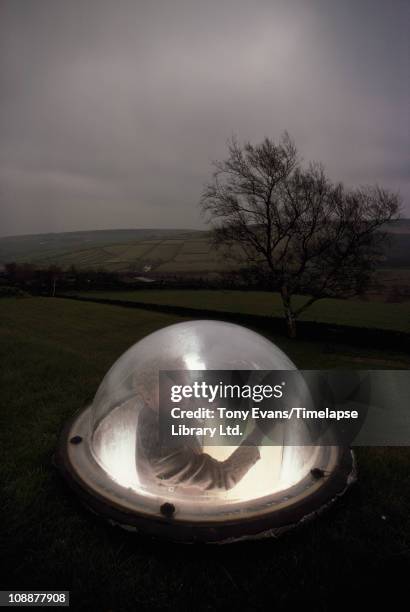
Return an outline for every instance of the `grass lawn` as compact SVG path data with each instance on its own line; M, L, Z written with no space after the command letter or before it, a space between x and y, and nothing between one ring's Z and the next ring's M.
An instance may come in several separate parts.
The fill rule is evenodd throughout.
M270 316L283 316L281 300L279 295L266 292L249 291L175 290L139 290L135 291L101 291L77 292L78 295L94 297L178 306L219 311ZM410 332L410 302L402 303L394 303L370 302L355 300L324 299L317 302L302 314L301 320L318 321L328 323L337 323L343 325L389 329ZM298 306L306 301L306 297L296 296L294 305Z
M0 560L2 567L0 585L1 589L62 589L71 591L72 609L107 611L169 609L224 610L241 606L245 609L279 609L300 603L307 609L324 610L353 605L358 594L373 600L393 590L395 598L407 586L410 537L410 449L358 449L359 481L335 506L316 521L280 539L225 546L182 546L153 540L111 527L82 508L51 465L52 456L61 426L69 416L91 400L102 377L115 359L135 341L156 329L184 319L176 316L143 310L49 298L8 299L0 302L1 401L0 416ZM318 368L323 367L410 367L410 355L336 346L331 351L323 343L291 341L280 337L278 343L300 367Z

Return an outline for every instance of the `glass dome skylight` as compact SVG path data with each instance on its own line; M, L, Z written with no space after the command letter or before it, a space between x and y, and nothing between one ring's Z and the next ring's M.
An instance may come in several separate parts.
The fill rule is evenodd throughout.
M185 381L189 383L189 372L217 370L296 370L295 365L279 348L262 336L242 326L216 321L189 321L166 327L153 333L136 343L117 360L103 379L92 404L67 426L62 436L57 457L60 468L88 505L117 524L184 541L201 540L216 541L278 531L303 519L344 490L353 473L352 454L346 449L305 445L306 433L291 423L285 433L286 445L242 445L238 447L222 445L205 445L201 439L171 451L160 447L158 433L159 371L184 371ZM308 391L300 386L292 391L301 397ZM317 479L313 475L318 468L327 478Z

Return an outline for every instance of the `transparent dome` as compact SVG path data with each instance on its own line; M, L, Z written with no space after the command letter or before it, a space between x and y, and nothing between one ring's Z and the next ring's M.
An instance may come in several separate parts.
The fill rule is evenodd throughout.
M260 459L253 462L233 486L222 486L218 476L221 465L226 467L237 446L202 446L195 454L201 456L201 470L209 469L214 475L207 486L199 486L194 479L175 478L175 475L158 477L150 462L150 452L155 454L156 465L161 462L156 448L146 453L146 440L154 434L155 420L146 417L146 406L158 409L159 372L165 370L293 370L297 368L280 349L261 335L241 326L224 322L201 320L179 323L154 332L135 344L116 361L103 380L96 394L90 411L88 443L94 458L110 479L118 485L147 498L159 498L184 504L230 504L263 498L290 487L304 478L313 465L317 456L318 446L297 445L302 432L291 424L283 436L287 443L282 446L260 446ZM300 400L307 390L300 387L293 391Z

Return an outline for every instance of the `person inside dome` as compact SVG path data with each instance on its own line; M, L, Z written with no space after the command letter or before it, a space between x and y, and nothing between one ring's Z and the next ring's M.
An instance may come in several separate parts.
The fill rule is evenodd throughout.
M259 448L264 434L256 427L231 454L227 459L220 461L205 453L198 437L181 438L181 444L166 447L159 444L159 385L158 378L160 370L176 370L176 364L161 363L156 360L137 374L135 381L140 408L138 416L136 444L136 465L138 474L142 484L152 484L153 478L160 484L182 487L194 487L203 491L226 491L232 489L248 472L260 458ZM184 364L180 363L178 376L184 377ZM181 379L182 385L187 382Z

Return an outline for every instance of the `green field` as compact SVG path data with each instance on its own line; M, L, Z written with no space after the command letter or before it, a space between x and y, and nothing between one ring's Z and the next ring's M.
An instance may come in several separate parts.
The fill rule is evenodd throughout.
M279 295L267 292L245 291L181 290L138 290L136 291L103 291L77 292L79 296L121 300L213 310L220 312L228 312L269 316L283 316L281 300ZM317 302L302 314L301 320L317 321L335 324L396 330L410 332L410 302L391 304L353 300L324 299ZM305 302L305 297L297 296L295 300L296 307Z
M28 258L29 262L45 266L55 263L64 268L72 266L85 269L94 269L103 268L108 271L123 272L130 270L141 273L145 272L148 266L150 271L162 272L205 273L221 271L232 268L232 263L228 263L222 256L213 249L207 240L194 238L190 239L181 238L169 239L160 240L140 240L135 243L130 243L96 246L89 248L80 248L64 252L50 253L45 256L33 255ZM27 260L22 256L15 259L22 262Z
M1 403L0 416L0 535L1 589L70 589L73 608L85 610L187 610L268 609L278 610L302 604L306 609L323 610L352 606L359 595L377 597L388 590L399 596L401 586L407 584L406 564L409 560L410 528L410 449L362 449L358 451L359 481L333 508L314 522L283 538L229 546L180 546L155 541L110 527L82 508L52 467L52 457L60 430L65 420L91 400L103 375L117 357L135 341L156 329L184 319L176 316L143 310L49 298L7 298L0 302ZM325 367L410 367L410 356L404 353L336 346L330 355L324 343L292 341L281 338L276 341L300 367L318 368Z
M223 272L236 267L237 263L227 259L224 254L213 247L209 239L209 233L203 230L159 229L131 229L129 230L112 230L86 231L20 236L0 237L0 264L12 262L23 263L31 263L41 267L57 264L65 269L74 266L80 269L94 269L103 268L107 271L145 273L147 269L158 274L204 275ZM410 220L404 219L391 224L386 228L391 238L386 244L384 267L389 266L397 269L408 268L410 264Z
M222 271L233 266L210 245L207 232L199 231L175 230L116 230L101 232L84 232L20 237L0 238L0 263L15 261L19 263L29 262L41 266L57 264L64 268L72 266L82 269L92 269L103 268L108 271L122 272L130 270L142 273L147 268L160 272L206 273Z

